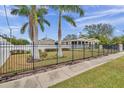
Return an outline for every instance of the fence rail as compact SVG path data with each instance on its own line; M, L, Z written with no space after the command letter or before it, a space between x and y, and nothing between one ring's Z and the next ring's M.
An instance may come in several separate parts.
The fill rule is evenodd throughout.
M0 47L0 77L5 78L3 77L10 73L15 75L18 73L33 70L46 66L48 66L62 63L67 62L72 62L72 63L76 60L86 59L91 58L98 57L104 55L106 55L118 52L118 45L96 45L92 44L74 45L61 45L61 49L62 49L63 56L59 57L58 54L59 51L58 50L59 46L57 45L13 45L1 44Z

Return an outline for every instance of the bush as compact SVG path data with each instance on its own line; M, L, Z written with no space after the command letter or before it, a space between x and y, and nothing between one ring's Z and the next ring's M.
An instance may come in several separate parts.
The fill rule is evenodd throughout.
M65 51L69 51L71 49L69 48L64 48L61 50Z
M9 53L11 53L11 55L20 54L30 54L30 51L20 50L13 50Z
M45 49L46 52L52 52L57 51L57 49Z
M42 52L42 50L39 50L41 60L42 58L46 58L48 54L46 53L48 52Z
M31 43L29 41L25 39L21 39L11 38L3 38L5 39L9 42L14 45L27 45Z
M57 51L57 49L45 49L46 52L52 52ZM65 51L69 51L71 49L67 48L63 48L62 50Z

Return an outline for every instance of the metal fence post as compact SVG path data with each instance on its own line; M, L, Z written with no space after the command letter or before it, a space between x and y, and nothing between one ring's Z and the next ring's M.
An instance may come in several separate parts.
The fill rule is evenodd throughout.
M35 48L34 44L34 40L33 43L33 71L34 69L34 46Z
M113 53L115 53L115 45L113 45Z
M112 53L112 44L111 46L111 55Z
M104 54L104 44L103 46L103 56Z
M82 51L81 49L82 53L82 60L83 58L83 43L81 46Z
M109 45L107 45L107 56L109 53Z
M59 62L58 51L58 47L59 47L58 43L56 43L57 49L57 65Z
M108 45L108 54L110 54L110 45Z
M93 42L91 48L92 46L92 58L93 56Z
M72 63L74 60L74 45L72 43Z
M97 46L98 48L98 55L99 57L100 48L99 50L99 45Z
M85 59L85 44L83 44L83 59Z

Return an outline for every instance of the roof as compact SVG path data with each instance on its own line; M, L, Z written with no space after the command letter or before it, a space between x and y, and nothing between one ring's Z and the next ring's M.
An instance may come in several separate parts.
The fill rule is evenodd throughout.
M44 38L38 41L56 41L50 38Z
M99 40L94 38L90 38L84 37L85 38L81 38L70 40L65 40L62 42L73 41L84 41L97 42L101 42Z

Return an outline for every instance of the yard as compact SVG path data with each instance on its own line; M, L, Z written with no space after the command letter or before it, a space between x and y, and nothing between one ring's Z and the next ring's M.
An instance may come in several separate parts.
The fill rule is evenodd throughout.
M112 60L112 61L103 65L92 69L77 76L76 76L64 81L50 87L57 88L124 88L124 57L122 57L115 60Z
M36 69L36 67L48 66L46 65L56 64L57 62L57 51L53 51L51 52L47 52L47 57L37 62L28 62L28 58L32 55L28 54L17 54L11 55L7 61L0 69L0 74L12 72L19 72L19 71L21 72L27 70L33 69L33 65ZM92 51L91 49L86 49L85 51L82 49L74 49L76 50L71 51L73 50L69 50L63 51L64 56L60 58L58 58L58 63L69 61L72 61L72 59L74 60L83 58L92 57L93 54L94 58L96 56L101 55L103 54L103 50L100 50L98 55L98 49L94 49L92 54L91 50ZM107 53L107 50L104 50L105 53Z

